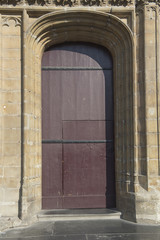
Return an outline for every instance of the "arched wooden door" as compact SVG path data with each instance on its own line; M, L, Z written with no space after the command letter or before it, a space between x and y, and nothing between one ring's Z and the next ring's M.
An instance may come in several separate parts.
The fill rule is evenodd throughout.
M114 119L112 67L112 59L108 51L104 48L93 44L83 43L68 43L53 47L44 52L42 63L42 159L42 209L49 209L86 208L96 208L115 207L115 181L114 164L113 121Z

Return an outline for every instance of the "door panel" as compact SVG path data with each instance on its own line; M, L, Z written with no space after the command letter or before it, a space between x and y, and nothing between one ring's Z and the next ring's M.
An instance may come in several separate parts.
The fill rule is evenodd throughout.
M62 123L61 118L62 120L62 113L61 108L62 107L57 106L57 103L61 106L62 99L61 96L61 79L60 81L59 76L56 72L50 71L42 71L42 133L43 139L53 139L53 135L55 139L62 139Z
M63 84L62 91L62 97L63 95L62 104L63 111L62 119L65 120L105 120L105 84L103 71L96 71L88 70L78 71L73 70L71 71L63 71L63 74L61 75Z
M114 141L113 123L114 119L113 110L113 91L112 68L112 59L106 49L91 44L76 43L72 44L66 44L54 47L45 52L42 61L42 136L43 140L42 157L43 157L42 170L43 185L42 186L42 204L44 209L55 208L94 208L115 207L114 146L113 139Z
M67 140L105 140L106 138L106 130L105 132L106 126L106 122L104 121L72 121L74 120L70 121L69 120L67 121L63 121L63 139Z
M106 147L105 144L64 144L64 181L64 192L66 196L66 194L79 195L103 195L105 191L106 185L106 181L104 177L106 170L106 161L103 160L106 159L105 150Z
M45 170L45 172L43 171L43 195L46 196L58 196L62 195L62 144L43 144L42 147L43 147L42 150L43 156L42 154L43 159L42 166ZM54 174L53 175L53 170L54 170ZM56 171L55 171L54 169L56 169ZM47 175L46 173L47 171Z

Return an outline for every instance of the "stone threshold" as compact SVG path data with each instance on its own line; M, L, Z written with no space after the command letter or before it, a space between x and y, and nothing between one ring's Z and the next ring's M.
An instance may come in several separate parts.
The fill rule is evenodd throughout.
M61 221L80 220L94 220L113 219L120 219L121 214L122 213L114 209L61 209L54 210L50 209L52 210L42 210L37 214L38 221Z

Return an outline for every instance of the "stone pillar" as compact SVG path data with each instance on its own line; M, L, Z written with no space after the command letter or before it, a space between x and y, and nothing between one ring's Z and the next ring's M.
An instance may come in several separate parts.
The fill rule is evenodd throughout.
M41 210L41 160L42 162L41 153L41 96L41 60L38 54L42 51L37 52L37 47L36 43L33 47L33 42L31 38L30 42L30 46L27 42L26 37L29 21L30 20L26 11L24 11L23 14L23 63L23 101L23 144L22 148L23 152L22 160L23 164L23 169L21 189L21 218L25 221L29 222L34 221L37 212Z
M136 221L151 222L155 222L160 220L160 197L159 186L160 180L159 175L160 171L159 160L159 104L159 59L159 6L155 3L140 4L137 9L138 13L139 28L137 30L137 90L138 106L137 110L138 114L138 124L137 128L138 144L138 177L139 183L136 195Z

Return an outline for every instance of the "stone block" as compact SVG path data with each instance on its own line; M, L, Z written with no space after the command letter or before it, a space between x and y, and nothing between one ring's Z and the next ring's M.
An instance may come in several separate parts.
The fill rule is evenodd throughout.
M21 170L19 166L11 167L7 166L9 167L4 167L4 177L7 177L5 178L10 177L8 178L12 177L15 178L20 179L20 170Z
M149 159L157 159L158 161L158 147L157 146L155 147L156 146L152 147L150 145L149 150Z
M3 91L2 94L2 102L5 103L21 103L21 93L18 89L17 91Z
M13 128L14 130L19 132L21 127L21 119L20 115L16 115L18 116L4 116L3 119L3 127L6 128Z
M151 89L155 90L156 88L156 80L155 82L156 78L156 71L154 70L151 70L147 71L147 73L145 77L147 82L149 81L152 82L148 88L148 90L153 90Z
M148 169L149 175L156 175L157 177L158 173L158 167L159 169L158 164L159 166L158 160L150 160L148 164Z
M21 144L19 143L5 143L3 144L4 156L20 156L21 152Z
M19 155L12 156L14 155L8 156L4 155L3 158L4 162L3 165L7 167L16 167L21 165L21 156Z
M19 73L20 74L21 67L21 63L20 60L14 59L3 59L2 64L3 71L4 70L16 69Z
M1 59L15 59L20 61L21 57L21 53L20 49L6 48L8 49L3 49L3 58Z
M3 132L3 139L4 143L10 143L8 142L16 143L20 143L21 139L21 131L20 127L19 129L13 128L15 129L4 129ZM4 127L7 127L6 123Z
M156 119L157 117L157 110L156 106L152 107L147 107L146 112L146 117L152 119Z
M5 91L10 91L14 89L15 91L20 90L20 86L21 82L20 79L20 75L18 78L14 78L14 74L12 77L7 79L6 77L2 82L2 89ZM19 81L18 79L19 77Z
M157 87L155 79L151 80L153 79L148 79L146 78L145 86L147 95L146 96L146 100L148 98L148 94L152 94L153 92L156 93L156 85ZM149 70L146 74L147 77L148 73L149 72L150 72Z
M151 70L152 71L156 71L156 58L154 57L150 57L150 59L147 55L145 58L146 75L147 75L147 72Z
M3 177L4 175L4 169L1 165L0 167L0 177Z
M155 21L154 20L146 19L145 20L145 37L147 33L148 34L153 34L154 37L155 31Z
M157 145L158 140L157 135L157 133L148 133L147 136L147 141L148 145L153 145L153 146Z
M5 199L4 196L4 187L3 189L2 185L0 185L0 194L1 192L0 197L0 203L5 201L3 200Z
M3 152L2 145L4 144L1 144L0 149L0 166L3 166L4 162L3 156Z
M15 36L11 35L12 36L3 36L2 43L2 48L5 49L20 49L21 47L21 40L19 36Z
M155 56L156 52L153 50L155 46L155 43L148 43L148 46L146 46L145 51L145 55L148 60L149 61L150 61L154 64L156 64L155 60L156 60ZM154 41L153 38L152 40ZM148 71L148 68L147 69Z
M7 70L3 69L2 70L2 76L3 80L8 79L12 79L12 78L16 79L20 79L21 75L20 68L18 72L16 68L13 69L8 69L10 70L6 69Z
M4 103L3 106L3 114L6 115L17 115L21 114L21 104L19 103L20 104L16 103Z
M10 20L10 26L9 27L7 26L3 26L2 30L3 36L16 36L20 37L21 33L21 29L20 26L15 26L15 22L13 19L12 22Z
M4 177L3 182L4 189L5 188L18 189L20 186L20 179L19 178L11 177Z
M153 191L154 188L154 191L158 193L158 190L160 193L160 182L159 178L156 177L158 176L150 176L149 181L149 191ZM154 198L159 200L159 194L156 195L158 196L154 195L153 196Z
M147 120L147 132L149 132L156 133L157 131L157 120Z
M155 38L155 34L151 33L146 33L145 36L146 49L145 47L146 51L148 47L151 46L152 48L152 51L153 53L150 52L152 54L155 54L155 51L153 51L153 47L155 46L156 39ZM149 55L148 56L149 52L148 52L145 52L148 57ZM151 49L149 50L150 51Z
M8 202L12 202L13 203L18 202L19 196L19 189L17 188L10 188L9 185L7 189L5 189L5 201Z
M16 216L18 216L18 203L12 202L6 202L1 204L0 202L0 210L2 218L4 215L5 217L10 216L8 217L13 216L11 217Z

